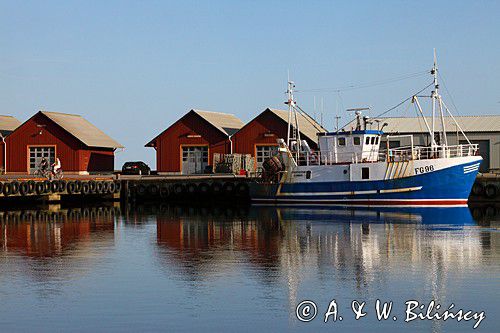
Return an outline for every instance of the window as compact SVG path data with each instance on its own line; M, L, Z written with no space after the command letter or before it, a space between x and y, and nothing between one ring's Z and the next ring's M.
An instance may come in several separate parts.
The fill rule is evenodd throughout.
M30 147L29 150L29 165L30 173L32 173L39 168L38 167L38 166L42 159L43 158L45 158L49 163L50 164L54 163L55 159L55 147L51 146L53 147Z
M366 139L365 144L368 145L370 144L370 137L367 136Z
M371 144L374 145L375 143L375 137L371 137Z
M377 136L376 139L375 144L378 144L379 142L379 138L381 138Z
M267 159L271 157L276 155L278 151L278 146L265 146L261 145L263 146L256 146L256 159L257 167L258 169L262 167L262 163Z
M360 145L361 140L360 137L354 137L353 140L354 145Z
M311 171L309 170L307 171L306 172L306 179L311 179Z
M339 137L338 140L338 145L340 146L344 146L346 145L346 141L345 137Z
M369 179L369 168L367 167L363 167L362 170L362 179Z
M195 155L200 158L204 162L208 163L208 147L206 146L186 146L182 147L182 160L183 162L187 162L189 158L190 157L194 157Z

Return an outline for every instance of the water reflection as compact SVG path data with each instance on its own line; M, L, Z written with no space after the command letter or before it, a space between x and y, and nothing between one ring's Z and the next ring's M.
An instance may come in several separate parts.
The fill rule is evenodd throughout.
M475 222L468 208L372 209L355 209L257 208L248 210L248 214L229 213L203 208L199 209L175 207L162 210L157 216L157 254L162 265L168 270L175 266L183 280L197 282L228 274L243 265L251 278L271 287L281 283L281 287L286 286L290 313L298 302L298 295L301 283L312 278L330 285L343 285L356 294L365 297L385 292L394 276L420 284L429 298L445 304L450 292L447 285L451 275L456 276L494 267L500 255L500 233L491 231L499 225L497 218L482 221L483 228Z
M114 242L114 223L116 214L120 212L113 207L94 207L62 209L57 206L50 209L38 209L10 210L0 212L0 263L3 268L0 276L6 277L13 271L23 273L22 277L33 281L40 282L40 292L57 293L57 289L50 285L50 282L63 281L78 277L91 268L103 249L112 246Z
M81 329L87 331L99 330L104 321L117 331L157 331L166 329L192 331L202 330L235 331L222 323L226 320L257 330L285 331L297 324L294 314L295 305L306 297L323 303L334 297L344 305L354 298L367 300L381 297L397 300L415 298L445 303L461 301L471 308L484 308L492 313L499 304L489 294L497 285L500 257L499 209L494 207L480 210L463 208L373 209L241 207L146 206L25 209L0 211L0 314L0 326L8 331L27 330L43 322L41 331L67 331L75 328L71 321L78 321ZM319 320L303 330L331 330L331 326L321 326ZM435 331L441 331L440 322L420 324ZM368 328L371 322L354 322L360 330ZM398 321L392 329L399 332L407 327ZM166 311L174 300L178 303L177 311ZM65 313L70 319L66 324L61 322L59 313ZM39 311L39 304L58 311Z

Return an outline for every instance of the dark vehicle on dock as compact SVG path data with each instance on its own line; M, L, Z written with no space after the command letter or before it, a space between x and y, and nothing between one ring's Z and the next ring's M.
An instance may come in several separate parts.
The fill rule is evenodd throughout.
M122 170L122 174L127 175L149 175L151 174L151 170L149 166L145 163L141 161L130 161L132 162L127 162L123 165Z

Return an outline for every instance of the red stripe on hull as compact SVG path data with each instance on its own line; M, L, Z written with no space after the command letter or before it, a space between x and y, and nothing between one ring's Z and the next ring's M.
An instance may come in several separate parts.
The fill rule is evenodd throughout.
M365 200L353 201L345 200L347 201L339 200L300 200L278 199L253 199L251 200L258 203L293 204L318 204L316 205L325 204L333 204L352 205L381 206L443 206L466 205L468 201L467 199L459 199L455 200L451 199L433 200L424 200L426 199L418 200Z

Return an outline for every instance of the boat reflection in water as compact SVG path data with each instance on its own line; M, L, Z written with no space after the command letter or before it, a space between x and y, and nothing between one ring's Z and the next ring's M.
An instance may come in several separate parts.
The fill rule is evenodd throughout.
M347 306L353 298L374 299L381 297L401 302L416 297L439 302L456 301L464 297L455 285L466 284L465 279L451 277L458 275L470 277L472 272L491 270L494 274L500 246L500 234L477 225L467 207L445 208L350 209L332 208L314 209L261 207L249 209L248 214L223 213L207 209L168 209L157 217L157 239L159 260L169 271L176 266L179 279L192 282L198 290L205 284L199 281L210 281L216 278L227 281L227 288L231 289L231 278L242 266L247 278L264 286L268 298L285 288L290 323L295 321L294 308L303 299L315 299L327 304L333 297ZM437 329L441 323L435 322L432 329ZM246 288L242 285L233 288Z

